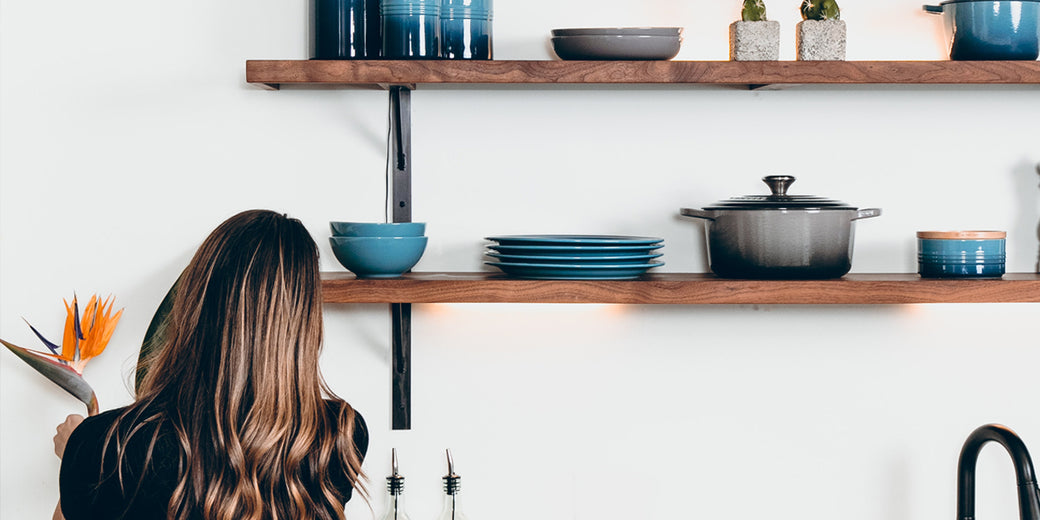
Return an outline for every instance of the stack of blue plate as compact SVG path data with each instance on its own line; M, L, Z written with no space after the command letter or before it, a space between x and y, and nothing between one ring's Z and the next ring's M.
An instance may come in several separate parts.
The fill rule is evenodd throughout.
M603 235L511 235L486 238L497 243L488 247L489 251L485 254L497 260L484 263L495 267L512 276L529 279L564 280L620 280L637 278L652 268L662 266L665 262L654 262L663 255L654 251L664 246L662 238Z

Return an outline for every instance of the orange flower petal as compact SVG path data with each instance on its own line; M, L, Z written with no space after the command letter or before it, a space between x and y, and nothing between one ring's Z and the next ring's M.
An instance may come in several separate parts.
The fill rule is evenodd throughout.
M101 303L94 317L94 324L89 335L81 345L80 358L85 361L101 354L107 346L108 343L122 314L122 309L113 316L111 315L113 304L112 297Z
M117 324L123 312L123 308L110 318L111 319L106 320L104 328L98 338L96 346L97 350L95 355L100 354L107 346L115 330Z
M86 338L88 335L90 330L92 330L95 324L98 302L97 294L91 296L89 301L85 308L83 317L81 321L81 330Z
M67 315L62 342L61 358L71 362L75 358L76 346L77 341L74 322L75 318L74 306L69 304L66 300L63 299L67 311ZM74 305L76 300L74 296Z

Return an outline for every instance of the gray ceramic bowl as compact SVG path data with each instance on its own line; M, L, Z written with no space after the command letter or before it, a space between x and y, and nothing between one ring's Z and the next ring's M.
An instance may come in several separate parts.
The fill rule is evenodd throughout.
M562 36L609 35L650 36L676 37L680 37L683 31L683 27L641 27L637 28L567 28L555 29L551 31L553 37Z
M414 222L402 223L349 222L330 221L330 229L333 236L352 237L363 237L367 236L378 237L408 237L424 236L425 223Z
M679 52L682 39L676 36L588 35L552 37L553 48L557 55L563 60L668 60L674 58Z

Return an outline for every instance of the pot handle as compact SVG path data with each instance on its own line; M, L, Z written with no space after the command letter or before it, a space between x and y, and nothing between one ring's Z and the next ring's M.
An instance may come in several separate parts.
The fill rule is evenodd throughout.
M850 220L856 220L875 217L880 216L882 212L880 208L870 208L858 210L856 216Z
M943 13L943 6L923 5L922 7L924 11L933 14L939 14Z
M683 208L680 211L680 215L684 216L709 220L713 221L714 219L709 212L699 209Z

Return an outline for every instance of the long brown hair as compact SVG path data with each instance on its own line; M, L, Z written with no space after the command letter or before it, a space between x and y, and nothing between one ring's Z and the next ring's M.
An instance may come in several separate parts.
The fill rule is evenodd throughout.
M346 498L332 483L331 472L340 471L367 501L359 452L354 444L355 410L331 392L319 372L318 361L323 337L321 288L316 245L300 221L273 212L253 209L235 215L217 227L201 245L178 282L165 336L137 390L137 400L118 419L108 435L115 438L121 480L126 462L123 456L129 437L149 423L172 428L180 448L180 477L169 503L168 520L342 520ZM144 463L150 464L158 431L156 427ZM330 416L326 395L339 412Z

